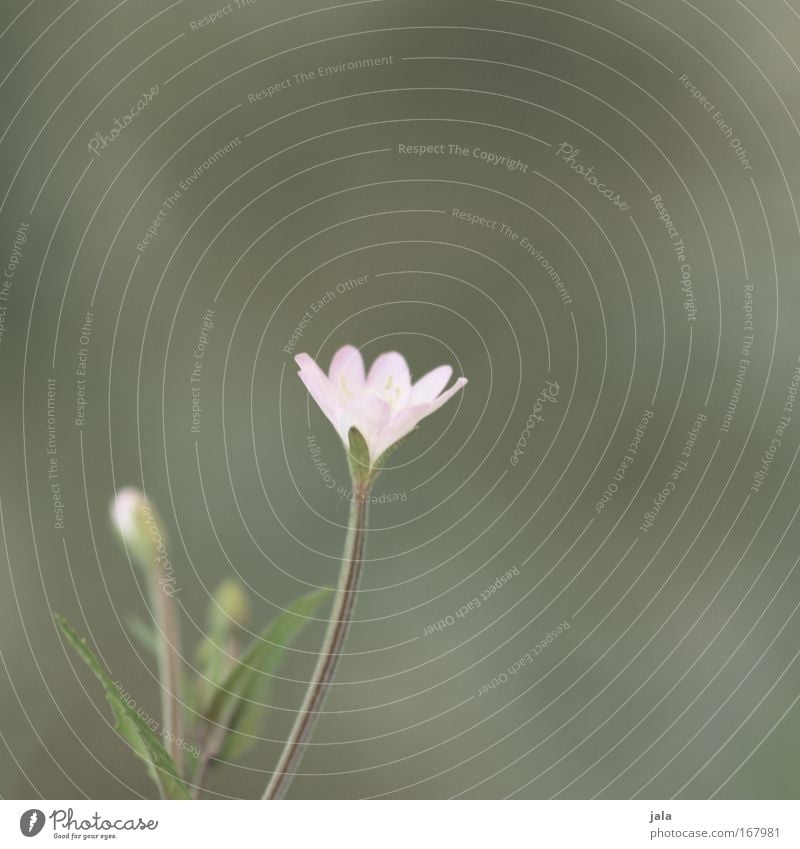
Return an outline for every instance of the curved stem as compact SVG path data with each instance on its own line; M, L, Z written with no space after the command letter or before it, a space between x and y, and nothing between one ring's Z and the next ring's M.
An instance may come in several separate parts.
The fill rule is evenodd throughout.
M354 482L349 525L337 592L321 651L302 704L272 777L263 795L264 799L279 799L284 797L292 780L321 711L322 705L333 677L347 634L354 609L364 553L369 488L368 484L356 485Z

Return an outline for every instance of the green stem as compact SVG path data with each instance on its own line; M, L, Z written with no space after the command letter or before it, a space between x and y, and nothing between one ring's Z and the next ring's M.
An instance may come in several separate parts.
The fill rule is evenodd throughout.
M161 693L161 710L164 729L164 736L179 775L182 775L183 751L178 744L182 737L183 731L181 696L180 645L180 635L175 601L168 593L163 585L157 579L152 582L151 597L158 634L158 648L157 659Z
M263 797L270 800L283 798L293 778L318 718L329 687L333 679L353 614L364 554L370 482L358 483L354 481L349 526L341 568L337 594L334 601L328 626L317 662L302 704L284 748Z

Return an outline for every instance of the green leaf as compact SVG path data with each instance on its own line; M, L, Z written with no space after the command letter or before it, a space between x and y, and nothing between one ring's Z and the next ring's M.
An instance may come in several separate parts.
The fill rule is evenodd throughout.
M148 765L150 773L158 785L163 797L171 799L190 799L189 792L178 774L175 764L150 727L138 713L127 703L110 677L103 669L84 638L80 637L63 617L56 613L55 619L65 637L100 681L104 689L106 698L110 704L116 721L116 730L131 746L139 757Z
M216 751L210 752L213 757L235 758L252 745L261 728L271 676L277 671L284 659L287 647L298 637L323 600L330 594L331 590L324 589L302 597L266 627L243 653L238 663L217 691L206 714L207 723L215 726L222 739Z

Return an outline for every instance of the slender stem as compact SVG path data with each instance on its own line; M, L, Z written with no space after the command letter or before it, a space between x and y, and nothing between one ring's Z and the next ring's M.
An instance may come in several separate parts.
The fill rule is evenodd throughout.
M200 753L192 782L193 788L192 792L193 798L197 799L203 790L212 761L217 755L225 739L228 728L220 723L212 729L200 743Z
M358 485L354 481L349 526L337 592L321 651L302 704L284 748L263 797L271 800L283 798L289 787L320 714L323 702L333 678L352 618L364 554L367 514L370 487L368 483Z
M153 571L156 576L151 583L151 600L158 633L158 648L157 659L161 693L161 711L165 741L178 771L179 776L182 772L183 750L179 745L183 732L183 723L181 699L180 636L176 606L174 599L167 589L169 585L160 583L161 571L157 566Z
M192 787L193 798L199 798L200 794L204 789L205 783L213 761L219 754L228 732L231 718L226 716L223 720L201 730L197 744L199 748L199 753L192 781ZM226 650L228 657L234 658L239 656L240 648L238 641L229 637Z
M173 567L167 554L158 516L148 503L144 502L138 508L138 531L131 539L133 553L144 570L147 578L153 618L156 626L158 673L159 677L163 734L179 775L182 775L183 751L177 742L182 738L181 657L180 629L175 594Z

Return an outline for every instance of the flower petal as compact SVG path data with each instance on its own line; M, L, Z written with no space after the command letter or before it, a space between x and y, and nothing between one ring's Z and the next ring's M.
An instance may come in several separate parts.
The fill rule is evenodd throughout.
M359 350L351 345L345 345L336 352L331 362L329 373L330 380L335 390L346 399L351 399L363 391L365 383L365 371L362 356Z
M354 426L363 436L369 448L371 459L376 459L375 446L379 440L379 436L390 423L392 415L390 406L386 402L374 395L364 393L357 397L343 409L339 422L335 423L338 430L346 446L349 446L349 429Z
M371 458L375 461L389 448L413 431L418 423L427 413L421 411L421 407L406 407L393 417L387 426L380 431L370 448Z
M411 379L408 365L404 357L396 352L389 352L380 355L374 362L370 368L366 383L368 389L384 401L389 404L392 410L401 409L407 402L411 387Z
M425 415L429 415L437 410L442 406L465 385L467 384L468 380L464 377L459 377L452 387L441 394L430 403L430 409Z
M458 379L452 387L432 401L407 406L393 415L390 424L382 430L374 445L375 459L379 457L390 447L416 428L419 422L437 410L468 382L464 377Z
M452 374L452 367L448 365L443 365L434 369L425 375L413 384L408 401L408 405L413 405L432 401L436 398L448 383Z
M338 415L336 394L328 378L312 358L306 352L296 355L295 360L300 368L299 375L306 387L325 415L335 426Z
M327 379L328 378L312 357L306 353L300 353L295 356L295 361L301 371L311 373Z

